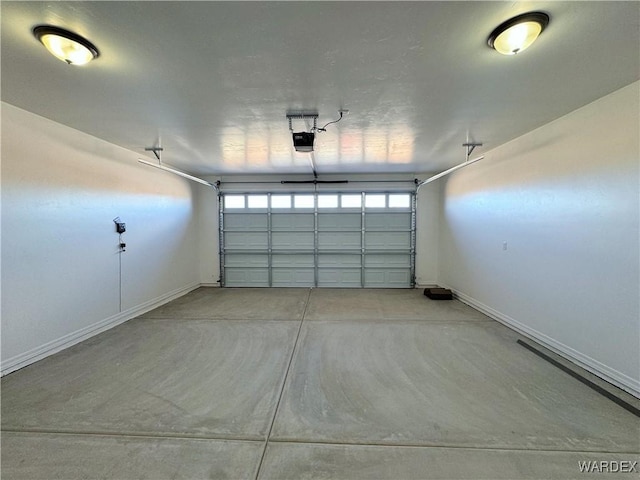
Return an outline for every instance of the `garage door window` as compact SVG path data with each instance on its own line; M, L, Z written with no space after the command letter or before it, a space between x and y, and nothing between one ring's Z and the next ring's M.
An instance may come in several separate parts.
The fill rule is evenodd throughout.
M226 209L230 209L245 208L245 195L229 195L224 197L224 205Z
M386 195L370 194L366 194L365 199L365 208L384 208L386 205Z
M322 209L327 208L338 208L338 195L318 195L318 208Z
M343 194L341 197L341 208L361 208L362 202L362 195Z
M314 196L312 195L295 195L294 198L294 207L297 208L314 208Z
M276 209L291 208L291 195L271 195L271 208Z
M393 194L388 196L388 206L391 208L409 208L411 202L410 195L406 194Z
M247 202L248 208L264 209L268 208L268 195L248 195Z

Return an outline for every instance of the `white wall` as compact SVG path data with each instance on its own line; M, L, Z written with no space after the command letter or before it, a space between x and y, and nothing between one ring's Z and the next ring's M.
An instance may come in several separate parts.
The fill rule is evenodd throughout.
M425 286L436 285L438 281L439 251L438 253L439 237L440 189L438 182L423 185L418 191L416 211L416 280L417 286ZM422 180L431 175L422 175L418 178Z
M200 283L204 286L219 286L219 280L220 272L219 265L218 214L219 216L217 191L212 188L198 188L196 199L198 222L198 238L199 244L198 253L199 275ZM215 182L218 178L210 178L208 181Z
M453 174L442 188L439 280L460 293L462 298L581 363L611 381L638 395L640 388L639 235L639 164L640 154L639 95L640 83L636 82L519 138L488 152L484 160Z
M2 250L1 254L2 274L2 372L6 373L68 346L186 292L199 284L197 219L192 200L195 189L204 188L175 176L137 164L137 154L2 102ZM122 236L127 244L126 252L121 255L122 271L120 276L118 239L112 219L118 215L127 225L127 232Z

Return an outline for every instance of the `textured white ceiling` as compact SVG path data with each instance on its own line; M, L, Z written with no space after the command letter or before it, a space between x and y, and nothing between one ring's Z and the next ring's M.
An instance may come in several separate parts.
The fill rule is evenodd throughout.
M310 173L309 154L294 153L285 113L291 109L317 109L321 125L338 117L338 108L347 108L352 113L317 136L314 156L319 173L436 172L465 160L462 143L469 139L485 143L474 154L484 152L632 82L639 78L639 2L126 2L2 2L1 100L149 156L143 149L160 141L165 149L162 160L196 174L257 173ZM486 38L495 26L516 14L540 9L552 16L549 27L530 49L515 57L501 56L486 46ZM84 67L67 66L47 53L31 34L32 26L43 23L68 28L92 40L102 52L99 59ZM304 123L293 122L296 130L305 129Z

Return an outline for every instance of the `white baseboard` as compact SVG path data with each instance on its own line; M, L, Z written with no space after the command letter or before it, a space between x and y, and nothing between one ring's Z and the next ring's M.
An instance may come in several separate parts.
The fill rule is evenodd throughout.
M486 305L472 297L450 287L445 286L453 291L458 299L517 332L539 343L550 350L595 375L640 399L640 382L548 336L519 322L512 318Z
M167 293L151 300L85 327L23 353L3 361L0 365L0 375L3 376L40 360L74 345L136 317L184 295L200 287L200 283L193 283L186 286Z

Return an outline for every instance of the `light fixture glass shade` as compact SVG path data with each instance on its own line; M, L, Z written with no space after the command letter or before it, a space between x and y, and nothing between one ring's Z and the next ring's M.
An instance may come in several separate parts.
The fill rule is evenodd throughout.
M547 25L549 21L549 16L541 12L531 12L513 18L505 22L496 28L489 37L488 42L489 46L493 48L500 53L506 55L514 55L523 51L529 47L538 37Z
M506 30L497 37L494 42L494 49L500 53L506 55L513 55L522 52L534 42L541 32L541 25L535 22L525 22L514 26Z
M38 26L33 29L33 33L49 52L59 59L71 65L83 65L98 57L99 53L96 47L89 41L72 32L57 27L47 26Z

